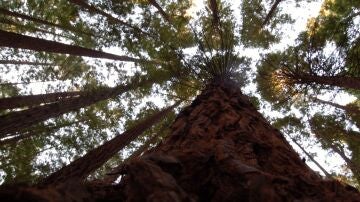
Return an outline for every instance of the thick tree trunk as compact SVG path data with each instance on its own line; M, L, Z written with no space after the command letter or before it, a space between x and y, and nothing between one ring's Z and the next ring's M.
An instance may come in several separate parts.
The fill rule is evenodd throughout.
M172 133L165 141L154 150L145 154L129 163L126 167L121 185L123 186L124 194L128 201L283 201L360 201L360 194L353 188L342 185L336 181L324 180L305 164L286 141L281 133L275 129L262 117L234 84L220 81L210 84L204 92L188 107L181 112L172 126Z
M18 96L6 98L0 98L0 110L5 109L11 109L23 107L29 107L37 105L55 102L65 99L69 98L73 98L81 95L81 91L74 91L72 92L62 92L43 94L32 95Z
M100 58L116 60L128 62L137 62L142 63L147 62L141 59L134 58L127 56L121 56L113 54L95 50L85 48L73 45L69 45L57 42L23 35L11 32L0 30L0 47L3 46L7 47L16 48L27 49L37 51L43 51L55 53L68 54L76 56L83 56L95 58Z
M297 83L304 84L311 84L313 83L323 85L335 86L343 88L354 89L360 90L360 78L356 77L336 76L323 76L303 75L298 75L295 79Z
M5 136L10 133L19 132L33 125L46 120L50 118L56 117L69 112L74 111L79 109L96 103L100 101L110 99L130 90L135 89L140 86L148 84L154 81L150 79L145 79L141 81L137 81L131 84L125 85L120 85L116 87L112 88L106 88L97 90L93 92L89 92L78 97L65 99L60 102L57 102L40 106L34 107L26 110L13 112L0 116L0 138Z
M77 184L69 183L40 188L32 187L6 187L0 190L0 197L19 200L29 198L46 201L54 200L65 201L77 200L82 201L90 200L125 201L276 201L360 201L360 193L354 188L332 180L324 180L305 164L286 141L282 134L271 126L256 110L248 100L233 83L214 82L189 106L180 113L171 128L171 135L161 144L154 149L128 163L123 171L122 180L119 185L106 186L102 185L81 186Z
M179 102L161 111L154 114L142 121L123 133L118 135L111 140L106 142L102 145L94 149L89 152L84 156L74 161L68 165L62 168L58 171L45 178L41 183L43 185L56 184L65 182L69 180L78 179L83 182L87 176L100 167L119 151L136 138L163 118L177 106L180 104Z

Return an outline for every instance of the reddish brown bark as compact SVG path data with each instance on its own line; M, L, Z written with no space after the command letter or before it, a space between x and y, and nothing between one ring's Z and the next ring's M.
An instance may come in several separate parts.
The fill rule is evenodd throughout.
M301 160L284 138L280 132L267 123L235 85L222 82L214 82L189 106L180 113L171 128L171 134L164 142L140 157L133 160L126 165L123 171L124 175L119 185L108 186L100 185L83 185L71 182L39 188L33 187L27 187L3 188L0 192L0 197L20 200L34 197L36 202L40 200L47 201L55 200L62 201L70 201L69 197L73 197L72 200L84 201L88 200L137 201L281 201L360 201L360 194L356 189L332 180L324 180L309 168Z
M210 84L204 92L188 107L181 112L172 126L171 135L160 145L156 149L145 154L129 163L124 171L122 184L126 201L265 201L360 201L360 194L356 189L333 180L324 180L308 167L299 157L286 141L281 133L275 129L261 116L247 99L234 84L221 81Z
M124 164L134 159L139 156L148 149L150 145L155 143L158 139L158 138L155 133L150 139L149 139L135 151L126 159L118 165L111 170L102 180L100 180L102 183L109 184L113 183L120 175L121 174L124 167Z
M7 47L16 48L27 49L37 51L43 51L55 53L68 54L78 56L83 56L95 58L100 58L116 60L130 62L147 62L140 59L134 58L127 56L121 56L100 51L94 50L72 45L69 45L53 41L46 40L14 33L0 30L0 47L3 46Z
M81 95L80 91L75 91L71 92L62 92L43 94L32 95L18 96L6 98L0 98L0 110L3 109L10 109L24 107L31 107L31 106L43 104L55 102L68 98L73 98Z
M78 179L82 182L87 176L100 167L119 151L136 138L163 118L177 106L181 103L177 103L165 109L150 116L123 133L118 135L111 140L106 142L102 145L90 151L84 156L74 161L68 165L62 168L58 171L52 174L43 180L41 184L46 185L60 183L68 181L70 179Z

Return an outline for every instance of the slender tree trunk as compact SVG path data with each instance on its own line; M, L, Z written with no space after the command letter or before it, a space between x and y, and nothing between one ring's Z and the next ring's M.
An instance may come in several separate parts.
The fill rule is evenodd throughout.
M43 180L41 184L44 185L62 183L71 179L78 179L83 182L87 176L100 167L119 151L136 138L163 118L177 106L180 104L179 102L161 111L156 113L137 124L135 126L123 133L118 135L111 140L96 148L90 151L84 156L74 161L68 165L62 168L58 171L52 174Z
M267 14L262 24L262 28L269 23L270 20L275 12L275 11L282 0L275 0L275 1L271 8L270 7L270 11Z
M66 99L61 101L41 106L31 108L26 110L13 112L0 116L0 138L5 136L10 133L20 132L25 129L33 125L46 120L50 118L56 117L69 112L74 111L79 109L96 103L100 101L109 99L117 96L123 93L136 88L153 82L151 79L146 80L137 81L127 85L120 85L116 87L112 88L107 88L99 89L94 92L89 92L78 97Z
M290 137L291 140L299 147L312 162L324 173L326 177L331 178L332 178L331 174L327 172L325 168L324 168L316 161L314 157L305 150L301 145L301 144L298 143L295 138Z
M106 17L109 21L110 22L114 22L125 26L131 28L140 33L147 35L150 35L139 28L132 25L131 24L121 20L99 9L94 6L89 4L84 0L68 0L71 2L87 10L92 13L96 13Z
M158 10L161 15L167 22L171 24L172 23L169 16L157 2L156 0L148 0L148 2Z
M346 163L353 174L356 178L357 181L360 182L360 177L359 179L360 173L360 165L359 165L355 163L345 155L344 151L343 151L335 145L331 144L331 149L341 157Z
M100 58L116 60L130 62L147 62L140 59L134 58L127 56L121 56L100 51L94 50L72 45L69 45L53 41L46 40L14 33L0 30L0 47L3 46L7 47L16 48L27 49L37 51L43 51L55 53L68 54L78 56L83 56L95 58Z
M349 114L360 114L360 109L356 107L352 106L346 106L335 103L328 101L323 100L315 97L312 97L313 100L320 103L332 106L336 108L341 109L345 111Z
M24 107L29 107L37 105L51 103L60 101L64 99L73 98L81 95L82 92L78 91L75 91L71 92L60 92L44 94L18 96L6 98L0 98L0 110L5 109L10 109Z
M54 64L48 63L36 62L26 61L10 60L0 60L0 64L6 64L21 65L30 65L41 66L52 65Z
M156 142L158 139L157 135L155 134L154 133L152 137L151 137L142 145L135 151L126 159L117 166L112 169L101 181L101 183L108 184L110 184L117 180L118 178L121 174L125 164L130 161L141 155L143 153L148 149L150 145L156 143Z
M287 142L281 133L270 125L256 110L234 83L222 81L218 81L209 85L205 91L195 99L192 104L181 112L172 126L172 131L170 136L154 150L143 155L127 164L123 173L121 184L126 201L264 201L349 201L359 199L360 195L357 189L342 185L336 181L324 180L306 165Z
M10 11L4 8L0 8L0 14L3 14L9 16L16 17L27 20L37 23L49 26L55 27L61 29L65 31L71 31L75 33L79 33L89 35L91 36L93 34L89 33L80 31L82 32L80 32L74 28L61 25L50 22L40 19L30 16L19 13L12 11Z
M83 122L81 121L75 121L69 123L59 124L55 126L44 126L47 128L35 129L37 128L31 129L29 129L29 130L25 132L9 138L2 140L0 140L0 146L8 145L12 145L29 138L32 137L37 136L42 133L50 134L61 128L72 125L78 123Z
M314 83L322 85L336 86L338 87L350 89L355 89L360 90L360 78L358 77L335 76L322 76L304 75L298 75L296 79L295 77L296 83L305 84L310 84Z

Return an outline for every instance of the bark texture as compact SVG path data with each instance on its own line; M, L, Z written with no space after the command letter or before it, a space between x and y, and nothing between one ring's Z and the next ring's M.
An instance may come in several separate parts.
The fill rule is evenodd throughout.
M161 145L127 164L122 182L125 197L129 201L360 201L360 194L356 189L333 180L324 180L307 166L298 156L279 131L270 126L267 122L233 83L219 82L212 82L192 104L181 112L172 126L172 133Z
M79 181L84 181L87 176L100 167L105 163L113 156L141 134L163 118L177 106L181 103L177 103L163 110L152 115L146 119L142 121L123 133L118 135L109 141L106 142L102 145L90 151L85 155L81 158L77 159L68 165L62 168L58 171L45 178L41 184L44 185L62 183L72 179L79 179Z
M141 156L132 160L125 165L121 182L117 185L106 186L102 185L80 185L76 181L75 186L71 183L67 186L60 184L43 187L21 187L0 189L0 197L20 200L37 197L35 201L142 201L249 201L257 202L264 201L360 201L360 193L354 188L333 180L324 180L304 163L286 141L282 134L268 123L233 83L213 82L194 100L192 104L181 112L171 127L171 135L165 141ZM53 196L49 200L49 192Z

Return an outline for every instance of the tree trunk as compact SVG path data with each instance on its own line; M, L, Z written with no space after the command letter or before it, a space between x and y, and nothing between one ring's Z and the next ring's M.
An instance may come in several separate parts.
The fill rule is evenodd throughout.
M155 134L151 137L142 145L135 151L126 159L118 165L111 170L104 178L100 180L101 182L106 184L110 184L117 180L121 173L124 167L124 164L134 159L139 156L147 150L151 144L154 144L158 139L157 135Z
M42 66L52 65L54 64L48 63L36 62L26 61L10 60L0 60L0 64L6 64L21 65L31 65Z
M148 0L148 2L158 10L161 15L167 22L171 24L171 21L168 15L157 2L156 0Z
M280 132L272 127L256 110L235 84L222 81L216 81L208 86L202 94L198 96L194 102L180 113L171 128L171 135L160 145L156 149L132 161L125 167L123 179L120 183L127 201L355 201L360 198L359 192L355 189L336 181L324 180L307 166L299 157Z
M331 144L331 149L341 157L346 163L348 167L351 171L355 177L358 182L360 183L360 177L359 179L360 173L360 167L359 165L355 163L345 155L344 151L335 145Z
M121 134L116 135L113 139L94 149L90 151L84 156L74 161L68 165L62 168L58 171L45 178L41 183L43 185L62 183L67 181L70 179L78 179L83 182L87 176L100 167L119 151L136 138L163 118L177 106L180 104L179 102L161 111L154 114L137 124L135 126Z
M0 110L5 109L11 109L23 107L29 107L37 105L50 103L60 101L64 99L73 98L81 95L81 91L74 91L72 92L62 92L43 94L32 95L18 96L6 98L0 98Z
M46 201L56 200L61 201L148 201L248 201L252 202L265 201L360 201L360 193L353 187L331 180L324 180L306 165L286 141L282 134L266 121L234 84L218 81L211 84L194 100L192 104L181 112L171 127L171 134L161 145L128 163L123 171L122 181L117 185L81 185L69 182L65 184L54 185L45 187L27 187L21 186L0 188L0 197L12 200L17 199L18 201L30 198ZM96 160L88 163L96 163Z
M86 1L82 0L68 0L71 2L87 10L92 13L96 13L106 17L110 22L114 22L131 28L142 34L148 35L150 34L143 31L139 28L132 25L131 24L121 20L99 9L94 6L87 3Z
M301 145L301 144L298 143L297 140L291 137L289 138L299 147L312 162L324 173L326 177L331 178L332 178L331 174L327 172L325 168L320 165L314 158L314 157L305 150Z
M275 1L270 9L270 10L267 14L262 24L262 28L267 25L275 12L275 11L282 0L275 0Z
M75 33L79 33L89 35L91 36L92 34L91 33L81 32L80 32L74 28L70 27L68 27L50 22L40 19L30 16L19 13L12 11L10 11L4 8L0 8L0 14L3 14L9 16L16 17L27 20L37 23L54 27L56 27L65 31L71 31Z
M304 84L309 84L314 83L322 85L336 86L338 87L350 89L355 89L360 90L360 78L358 77L337 76L322 76L304 75L297 75L295 79L297 83Z
M46 40L14 33L0 30L0 47L3 46L7 47L16 48L27 49L37 51L43 51L55 53L68 54L76 56L83 56L95 58L100 58L116 60L130 62L137 62L142 63L147 61L143 61L145 60L130 57L128 56L121 56L113 54L81 47L72 45L69 45L53 41Z
M112 88L99 89L94 92L89 92L78 97L65 99L60 102L57 102L45 105L34 107L26 110L13 112L0 116L0 138L5 136L10 133L19 132L33 125L46 120L50 118L56 117L69 112L77 110L81 108L86 107L100 101L109 99L117 96L123 93L136 88L147 84L153 82L151 79L143 79L145 80L135 82L127 85L120 85L116 87Z
M335 103L328 101L323 100L315 97L310 98L317 102L328 105L332 106L336 108L342 109L343 110L347 112L345 113L352 114L360 114L360 110L359 108L354 106L350 106L346 105L346 106Z

